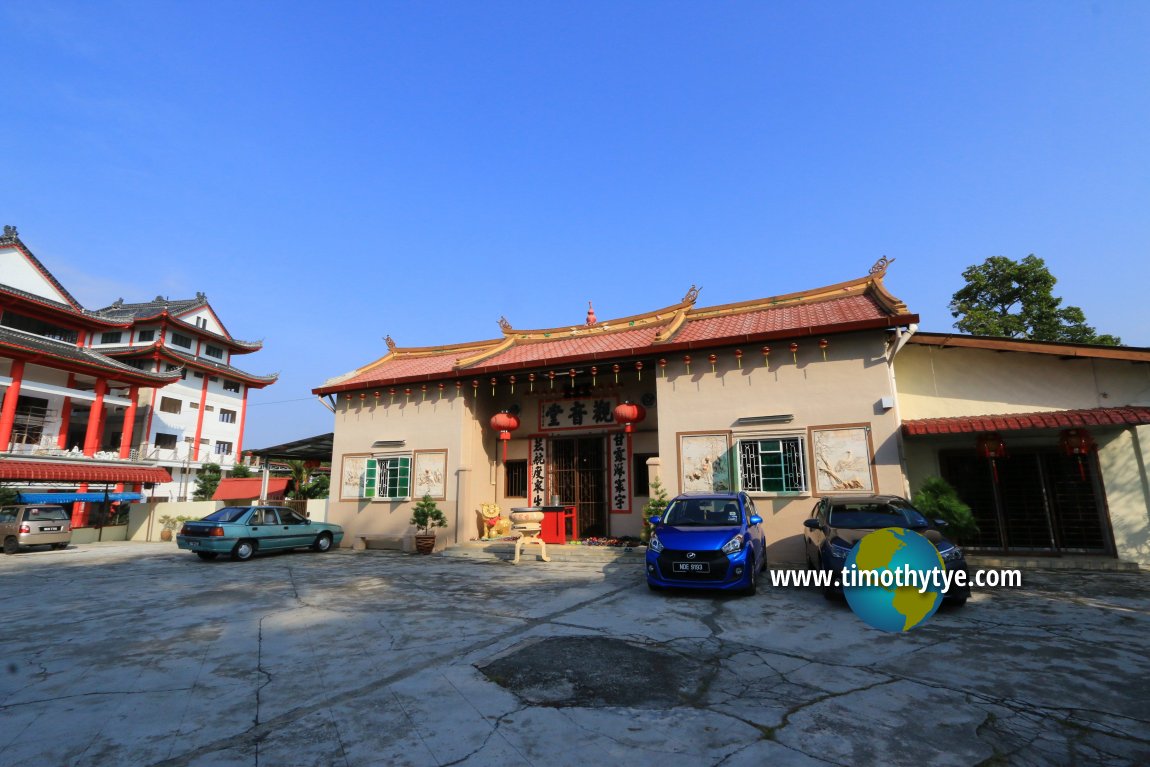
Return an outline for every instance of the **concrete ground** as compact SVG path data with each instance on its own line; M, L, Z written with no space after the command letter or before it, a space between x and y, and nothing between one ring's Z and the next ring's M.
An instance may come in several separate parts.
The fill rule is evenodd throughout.
M764 590L748 599L692 593L649 593L635 564L509 563L380 552L270 555L246 563L202 562L171 544L120 543L0 557L0 764L75 765L661 765L1107 765L1150 764L1150 574L1140 573L1027 572L1024 589L977 592L965 608L944 608L920 628L905 634L885 634L860 622L842 601L827 603L816 590Z

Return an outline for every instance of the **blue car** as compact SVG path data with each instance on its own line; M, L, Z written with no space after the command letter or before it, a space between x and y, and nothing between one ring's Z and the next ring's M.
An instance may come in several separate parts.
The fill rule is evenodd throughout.
M222 555L229 555L235 561L246 561L259 552L307 547L318 552L326 552L339 545L344 533L339 525L313 521L289 508L268 506L246 507L234 506L223 508L200 520L186 522L176 538L179 549L192 551L202 560L213 560Z
M654 528L646 552L647 584L653 590L675 587L734 591L755 594L759 574L767 565L763 519L756 513L752 500L743 492L732 493L685 493L671 500L662 516L649 519Z

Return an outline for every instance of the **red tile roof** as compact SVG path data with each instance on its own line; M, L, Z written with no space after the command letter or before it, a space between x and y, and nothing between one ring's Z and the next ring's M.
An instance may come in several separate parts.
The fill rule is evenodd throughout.
M1059 429L1098 426L1150 425L1150 407L1129 406L1120 407L972 416L965 416L908 420L903 423L903 432L909 436L964 434L998 431L1015 431L1035 429Z
M260 498L262 483L262 477L255 477L251 478L225 478L220 480L216 490L212 496L212 500L243 500ZM262 500L283 500L287 491L291 479L283 478L269 477L267 495Z
M0 461L0 480L135 483L162 483L171 481L171 477L167 470L159 467L149 467L134 465L92 464L80 462L21 461L4 459Z
M437 348L400 349L388 338L389 354L379 360L343 376L331 379L312 391L320 395L384 385L442 378L457 378L499 371L529 370L589 361L659 356L678 351L870 329L903 326L919 321L899 300L888 293L881 282L887 263L884 258L863 278L805 292L705 308L693 307L699 291L693 287L681 303L639 315L581 325L520 332L503 321L503 339Z

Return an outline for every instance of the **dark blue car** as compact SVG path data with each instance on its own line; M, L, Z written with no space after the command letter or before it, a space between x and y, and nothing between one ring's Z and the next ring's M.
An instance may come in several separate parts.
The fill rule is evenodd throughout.
M663 515L650 520L654 527L646 552L647 583L652 590L674 587L738 591L748 594L755 594L759 573L766 568L766 545L762 519L755 511L753 502L744 492L732 493L685 493L671 500Z
M941 520L930 521L904 498L890 495L859 495L851 496L823 497L816 505L809 518L804 521L806 557L807 566L812 569L841 571L852 548L864 537L875 530L890 527L905 528L922 534L934 544L948 571L968 570L963 550L944 536L941 531L947 524ZM960 586L956 584L944 593L944 598L950 603L960 605L965 604L971 593L969 585ZM831 598L842 593L841 584L824 588L824 595Z

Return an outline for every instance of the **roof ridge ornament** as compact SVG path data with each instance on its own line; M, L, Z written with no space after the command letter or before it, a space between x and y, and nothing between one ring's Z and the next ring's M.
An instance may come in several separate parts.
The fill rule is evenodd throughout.
M887 268L895 259L889 259L884 255L879 258L869 270L868 274L874 277L879 278L883 277Z
M384 339L390 353L396 351L397 345L394 339L390 335L386 335Z
M4 225L2 239L16 239L18 236L17 226L13 225Z
M701 289L694 284L692 285L685 295L681 302L684 303L694 304L698 296Z
M498 324L502 331L507 332L513 329L511 324L506 317L501 315L498 321Z
M586 325L589 327L596 325L598 323L593 307L592 303L589 299L588 304L588 309L586 319Z

